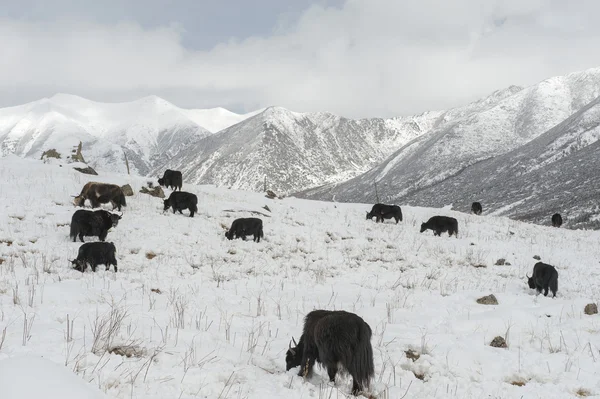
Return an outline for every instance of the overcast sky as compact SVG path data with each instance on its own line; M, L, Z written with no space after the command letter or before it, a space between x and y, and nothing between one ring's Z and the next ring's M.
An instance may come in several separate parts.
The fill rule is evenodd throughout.
M297 111L328 111L350 117L395 116L458 106L512 84L529 85L549 77L600 66L600 0L218 0L0 0L0 106L15 105L60 93L76 94L96 101L128 101L153 93L183 108L225 107L238 113L276 104Z

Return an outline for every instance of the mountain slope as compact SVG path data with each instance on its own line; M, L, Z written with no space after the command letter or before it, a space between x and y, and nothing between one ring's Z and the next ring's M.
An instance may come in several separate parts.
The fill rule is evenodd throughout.
M531 87L520 90L496 103L490 102L490 106L455 119L410 142L379 165L361 176L338 185L329 185L302 192L297 196L319 199L333 199L340 201L358 201L371 202L375 201L374 181L378 184L379 193L389 201L401 201L412 194L433 186L460 173L466 168L479 162L504 154L529 142L563 121L595 98L600 94L600 69L596 68L562 77L551 78Z
M298 113L277 107L271 107L258 114L221 132L202 139L153 172L158 173L165 168L178 169L184 173L184 180L197 184L204 183L229 186L234 188L262 191L265 177L268 187L278 192L286 192L316 185L328 181L345 179L359 174L383 159L402 144L429 130L438 119L440 112L430 112L417 116L404 118L351 120L327 113Z
M600 194L600 104L600 96L563 122L525 145L504 155L475 164L456 175L432 187L417 191L400 199L402 203L435 206L450 204L457 210L469 211L471 202L477 200L484 204L484 212L549 225L551 215L556 212L562 213L566 228L599 228L600 224L598 198Z
M223 110L216 113L209 110L183 110L156 96L148 96L132 102L116 103L99 103L76 96L64 94L58 94L52 97L15 107L0 109L0 147L2 155L12 153L27 157L39 157L44 150L54 148L62 154L68 154L71 148L82 140L85 159L93 166L107 170L125 172L123 152L127 154L133 172L145 176L155 164L164 163L184 147L199 139L208 136L212 133L201 126L200 122L205 121L211 126L225 126L247 117Z

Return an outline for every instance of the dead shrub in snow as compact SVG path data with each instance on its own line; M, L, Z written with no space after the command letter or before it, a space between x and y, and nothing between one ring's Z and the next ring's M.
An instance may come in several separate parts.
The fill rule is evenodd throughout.
M146 252L146 255L145 255L147 259L151 260L157 256L157 254L152 251Z
M521 378L519 378L512 380L508 381L511 385L516 386L522 387L522 386L526 385L527 381L526 380Z
M136 345L116 345L118 346L113 346L107 349L107 352L113 354L130 358L133 357L140 358L146 355L147 350Z
M582 388L581 388L576 391L576 395L580 397L585 397L592 396L592 394L589 390Z
M103 316L99 316L97 315L91 326L93 341L92 348L92 352L97 355L105 351L114 346L113 343L120 331L123 323L128 314L126 310L120 308L115 305L111 305L111 309L109 313Z
M418 360L420 358L420 354L417 352L411 349L408 350L404 352L407 358L413 361L413 362Z

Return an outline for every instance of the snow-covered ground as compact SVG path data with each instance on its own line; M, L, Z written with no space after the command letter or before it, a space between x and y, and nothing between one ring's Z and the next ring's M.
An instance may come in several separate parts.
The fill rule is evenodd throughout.
M299 339L304 315L315 308L342 309L357 313L371 326L376 374L370 391L379 398L563 398L600 395L600 316L583 314L584 305L600 300L600 232L564 230L525 224L502 218L468 215L447 210L403 207L404 222L377 224L364 218L371 205L316 202L291 198L270 200L261 194L184 184L183 190L199 195L199 212L194 218L162 211L162 200L138 192L148 179L115 174L84 175L64 166L10 156L0 160L0 398L17 384L47 384L46 380L19 379L4 370L31 369L43 376L44 367L78 392L83 388L44 362L30 360L37 355L76 374L94 390L115 398L341 398L351 390L349 381L340 376L335 387L328 383L326 371L316 368L316 375L306 382L293 371L285 372L285 353L292 336ZM70 198L89 180L133 185L135 195L128 198L122 221L107 237L118 249L119 271L80 272L69 268L80 244L70 242L68 235L73 206ZM534 254L559 269L559 292L555 299L538 296L526 286L525 277L535 264ZM237 217L258 216L264 220L265 238L260 242L225 239L224 230ZM459 219L459 239L419 232L420 224L435 214L451 215ZM507 350L488 346L495 335L507 338ZM475 299L494 293L499 305L479 305ZM404 353L411 349L421 355L415 362ZM501 257L511 265L494 266Z

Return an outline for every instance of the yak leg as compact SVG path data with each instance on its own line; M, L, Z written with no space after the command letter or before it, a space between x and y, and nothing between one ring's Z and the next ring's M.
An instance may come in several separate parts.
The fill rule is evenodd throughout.
M327 365L327 370L330 381L334 383L335 381L335 377L338 371L338 367L337 364Z
M80 241L83 242L84 242L84 238L83 240L84 235L83 232L80 232L79 237ZM75 238L73 241L75 242Z
M193 217L194 215L194 210L193 208L189 208L190 212L190 217Z
M354 396L358 396L362 391L362 387L357 383L357 378L356 380L355 376L352 376L353 382L352 393Z

